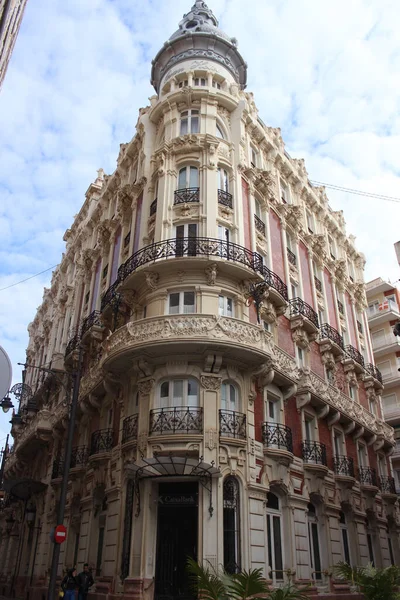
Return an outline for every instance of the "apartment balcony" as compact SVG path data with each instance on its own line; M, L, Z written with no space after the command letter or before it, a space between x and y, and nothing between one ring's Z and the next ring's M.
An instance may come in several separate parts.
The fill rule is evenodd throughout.
M397 501L398 496L397 495L396 487L394 478L386 476L387 477L379 476L379 485L382 496L386 500L394 502Z
M200 188L185 188L174 191L174 205L184 204L189 203L198 203L200 199Z
M344 345L343 338L336 329L327 323L325 323L320 326L319 338L321 349L325 349L331 351L334 356L338 359L343 357L344 351Z
M86 472L87 465L89 460L89 448L84 445L80 446L77 446L72 449L70 465L70 474L76 476L82 473Z
M308 441L302 441L302 456L304 469L312 472L319 476L323 477L328 473L326 445L320 442Z
M382 368L380 371L382 378L382 382L385 388L385 392L389 389L395 387L400 386L400 372L394 366L389 368Z
M353 458L346 456L339 456L334 457L333 459L335 478L339 483L344 483L346 487L352 487L355 482L355 476L354 463Z
M295 267L297 266L297 258L295 254L288 248L287 249L287 255L289 264Z
M378 306L369 307L368 312L368 319L370 328L380 325L390 321L398 320L400 317L400 312L399 307L396 302L390 300L386 300Z
M266 226L264 222L256 215L254 215L254 223L256 231L265 237L266 233Z
M354 370L358 373L365 373L365 363L364 358L360 352L350 344L344 347L345 353L345 360L351 361L353 362Z
M364 492L373 494L374 496L379 490L378 485L378 481L376 473L376 470L370 467L360 467L358 471L358 477L360 484L361 488Z
M288 465L293 459L293 449L292 430L287 426L283 424L263 422L262 427L262 438L264 446L264 455L269 456L283 462L283 463Z
M316 335L319 329L319 323L317 314L311 306L303 300L299 297L291 299L289 302L290 310L290 319L292 322L292 328L294 323L300 318L302 322L302 326L307 333L310 334Z
M101 341L103 328L102 315L100 311L95 310L90 313L82 322L80 330L81 339L84 340L90 336Z
M221 189L218 189L218 204L230 209L233 209L233 198L232 194L228 193L228 192Z
M122 437L121 442L123 445L127 444L131 442L136 443L138 434L138 413L127 417L123 420Z
M66 347L65 354L65 358L69 357L78 347L81 339L80 334L80 328L74 328L72 332Z
M240 412L221 409L219 412L219 431L220 437L229 438L237 440L246 440L247 436L246 429L246 415Z
M59 456L54 459L52 469L51 479L53 485L60 483L63 476L64 465L64 461L63 457Z
M382 386L383 382L383 380L382 375L380 371L376 366L371 363L366 363L365 368L367 374L374 378L376 382Z
M400 350L400 339L392 333L376 338L372 337L372 343L373 351L375 359L384 356L388 354L392 354Z
M99 462L109 460L111 452L114 445L114 432L112 428L106 428L94 432L91 437L90 452L90 462Z
M149 434L155 436L176 436L192 434L197 435L202 434L203 430L203 409L195 407L186 407L181 407L154 409L150 411Z

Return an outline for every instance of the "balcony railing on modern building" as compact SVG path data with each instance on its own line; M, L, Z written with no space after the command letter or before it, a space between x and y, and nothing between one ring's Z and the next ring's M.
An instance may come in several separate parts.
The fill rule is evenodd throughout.
M382 375L380 371L376 366L371 363L366 363L365 368L368 374L369 374L377 380L382 384L383 383L383 379Z
M345 312L344 311L344 306L342 302L338 300L337 299L337 304L339 313L344 316Z
M103 327L103 324L101 318L101 312L96 310L94 310L82 321L81 330L81 337L83 337L93 326L102 327Z
M360 467L358 471L358 477L361 485L371 486L378 487L378 483L377 479L376 470L370 467Z
M387 477L380 476L379 479L379 484L380 489L383 494L387 494L396 495L396 487L394 478L386 476Z
M399 314L399 307L396 302L390 299L386 299L385 302L378 305L376 304L369 306L368 310L368 314L370 318L372 318L380 314L383 314L392 311Z
M288 248L287 249L287 255L289 263L293 265L294 266L296 266L297 262L297 258L295 254Z
M321 324L320 333L320 339L328 339L330 340L343 350L344 350L344 343L343 338L336 329L331 326L327 323Z
M356 362L365 369L365 363L364 358L360 352L355 348L351 345L346 345L344 349L347 356L349 358Z
M123 444L129 441L137 439L138 431L138 414L135 414L128 417L123 420L122 436L122 440L121 440Z
M327 466L327 453L325 444L319 442L311 441L302 441L302 458L305 463Z
M157 199L156 199L151 203L150 208L150 217L156 214L157 210Z
M340 456L340 455L333 458L334 467L334 471L336 475L350 477L355 478L354 462L353 458L346 456Z
M114 443L114 431L110 428L102 429L97 431L92 434L91 438L90 455L94 455L111 451L113 447Z
M254 215L254 222L256 230L264 236L265 236L266 231L266 227L264 222L256 215Z
M58 456L53 460L52 474L51 478L53 479L57 479L62 477L63 475L64 464L64 460L62 456Z
M116 287L140 267L161 260L186 256L214 257L244 265L264 277L269 286L275 289L287 302L288 296L286 284L274 273L264 266L262 256L258 253L228 241L208 238L187 237L189 238L175 238L152 244L143 248L135 253L123 264L119 267L117 280L104 296L101 305L103 310L107 304L111 302L113 296L116 292Z
M225 206L231 209L233 209L233 199L232 195L228 192L221 189L218 189L218 204Z
M235 411L220 409L219 412L219 431L221 437L226 437L245 440L246 438L246 415L242 413Z
M83 445L84 446L78 446L73 448L72 451L71 456L70 469L74 468L83 467L87 464L89 456L89 451L88 447Z
M262 436L263 442L265 446L275 448L287 450L288 452L293 453L293 449L292 432L288 426L281 424L264 422L262 426Z
M298 297L292 299L289 301L290 307L290 316L296 316L301 315L308 319L315 327L319 328L319 323L317 314L311 306L303 300Z
M186 407L182 407L154 409L150 411L149 434L156 435L185 434L201 434L203 430L203 409L195 407Z
M314 276L314 280L316 289L318 292L322 293L322 284L321 280Z
M199 195L200 190L197 186L196 188L187 188L179 189L174 192L174 205L182 204L187 203L199 203L200 193Z

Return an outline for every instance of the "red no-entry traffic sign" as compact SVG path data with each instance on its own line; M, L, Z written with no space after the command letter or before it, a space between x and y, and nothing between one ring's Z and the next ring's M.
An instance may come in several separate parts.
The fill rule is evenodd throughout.
M67 530L65 526L63 525L59 525L55 527L54 532L54 542L59 544L63 543L66 539L67 534Z

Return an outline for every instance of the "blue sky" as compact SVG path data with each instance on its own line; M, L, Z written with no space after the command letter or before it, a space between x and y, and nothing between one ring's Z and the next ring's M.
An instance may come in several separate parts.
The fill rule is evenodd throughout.
M58 263L64 248L62 237L83 202L85 192L100 166L108 173L114 171L120 143L126 143L134 134L138 110L154 92L149 83L151 59L176 28L182 16L191 7L191 0L28 0L21 30L0 96L0 289ZM222 29L239 40L239 49L249 66L248 91L252 91L264 123L280 128L289 154L305 158L310 179L400 197L400 78L400 55L397 26L400 18L399 0L338 0L334 3L311 0L254 0L243 8L243 0L210 0L208 4L219 18ZM334 210L343 209L349 233L356 235L356 246L367 255L366 279L382 276L396 281L400 274L392 246L399 238L399 205L336 192L328 192ZM0 293L0 343L12 358L16 382L20 377L16 363L23 361L27 344L26 328L41 301L43 288L50 280L51 272ZM0 422L0 440L7 428L6 421Z

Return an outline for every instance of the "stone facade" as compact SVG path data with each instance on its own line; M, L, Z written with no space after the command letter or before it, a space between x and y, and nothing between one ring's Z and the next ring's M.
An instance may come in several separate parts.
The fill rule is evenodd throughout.
M52 546L49 538L59 497L69 405L70 374L76 367L79 348L83 348L83 365L66 512L67 540L62 546L59 569L88 561L95 571L96 584L90 598L187 597L183 565L188 553L230 571L260 567L273 586L287 581L310 582L313 596L344 591L332 578L332 566L340 560L387 565L400 559L397 498L376 471L386 465L394 446L394 430L382 420L380 373L374 368L365 313L364 259L346 234L343 213L331 211L324 189L310 185L304 162L287 155L279 129L268 127L260 120L252 93L245 92L246 68L234 42L218 29L216 19L203 2L198 0L154 62L152 79L158 94L140 111L136 133L130 143L122 144L114 173L106 176L100 169L71 228L65 233L66 251L31 325L27 364L53 366L55 376L28 367L25 382L34 389L35 409L13 416L14 449L6 461L5 474L12 492L13 483L25 477L46 485L27 500L36 520L26 523L22 503L8 495L0 512L0 592L8 593L12 585L20 597L29 588L29 599L41 599L47 588Z
M18 34L27 0L5 0L0 3L0 88L1 88Z

